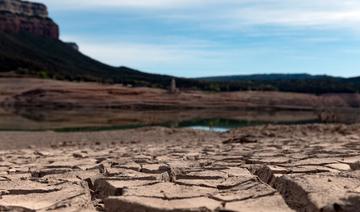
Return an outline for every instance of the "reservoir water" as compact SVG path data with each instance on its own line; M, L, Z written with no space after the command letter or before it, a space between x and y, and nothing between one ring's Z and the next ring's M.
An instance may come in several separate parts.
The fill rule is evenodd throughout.
M355 123L360 122L360 114L359 110L338 110L331 114L332 120L325 120L318 111L291 111L269 110L218 110L214 111L202 110L196 110L174 111L170 110L162 111L111 110L82 109L76 110L43 110L38 108L34 109L0 109L0 130L25 131L40 131L51 130L64 132L75 131L90 131L113 130L127 129L143 127L160 126L178 128L190 128L202 130L209 130L223 132L235 128L258 125L275 124L296 124L319 123L329 122L330 123Z

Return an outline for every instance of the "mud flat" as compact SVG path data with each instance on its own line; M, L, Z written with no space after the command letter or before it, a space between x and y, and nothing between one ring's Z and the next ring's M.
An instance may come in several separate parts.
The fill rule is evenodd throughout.
M0 211L122 211L126 212L191 211L341 211L360 211L360 125L299 125L297 126L267 126L237 129L227 133L217 133L184 129L148 128L120 131L77 133L32 132L0 132L1 149L0 154Z

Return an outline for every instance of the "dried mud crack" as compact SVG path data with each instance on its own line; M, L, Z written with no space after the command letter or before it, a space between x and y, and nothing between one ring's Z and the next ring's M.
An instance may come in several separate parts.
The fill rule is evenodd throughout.
M0 143L12 142L12 147L0 151L0 211L78 211L173 212L238 211L271 211L325 211L360 211L360 125L304 125L302 126L270 126L239 129L226 133L203 132L183 129L147 128L132 130L88 133L18 132L0 132ZM25 139L30 147L21 146ZM47 138L49 143L37 142Z

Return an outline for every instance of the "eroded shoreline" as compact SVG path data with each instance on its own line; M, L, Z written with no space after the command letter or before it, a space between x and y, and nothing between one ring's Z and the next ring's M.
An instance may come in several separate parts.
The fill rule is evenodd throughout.
M0 104L4 107L25 108L34 107L40 109L83 108L105 108L128 109L166 110L215 109L244 109L248 108L257 109L262 109L271 108L287 110L312 110L322 108L329 108L329 104L334 108L360 108L360 94L355 94L337 93L320 95L299 93L281 92L248 91L238 92L208 92L193 90L183 90L177 93L170 93L168 90L144 87L130 87L123 85L114 85L95 83L81 83L31 78L9 78L0 78Z
M1 210L38 211L52 210L67 211L156 211L343 211L356 211L360 205L360 125L301 125L297 126L266 126L238 129L225 134L184 129L148 128L133 130L85 133L23 132L0 132L0 140L2 148L0 159Z

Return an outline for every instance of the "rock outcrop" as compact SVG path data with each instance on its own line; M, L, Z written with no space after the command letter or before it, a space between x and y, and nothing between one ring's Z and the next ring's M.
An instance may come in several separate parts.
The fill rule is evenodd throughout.
M67 42L66 44L72 48L77 51L81 50L80 49L77 43L73 42Z
M28 2L20 0L0 0L0 32L9 32L13 33L24 32L28 32L40 36L49 37L55 39L59 39L59 28L57 24L48 16L48 12L47 8L44 4Z

